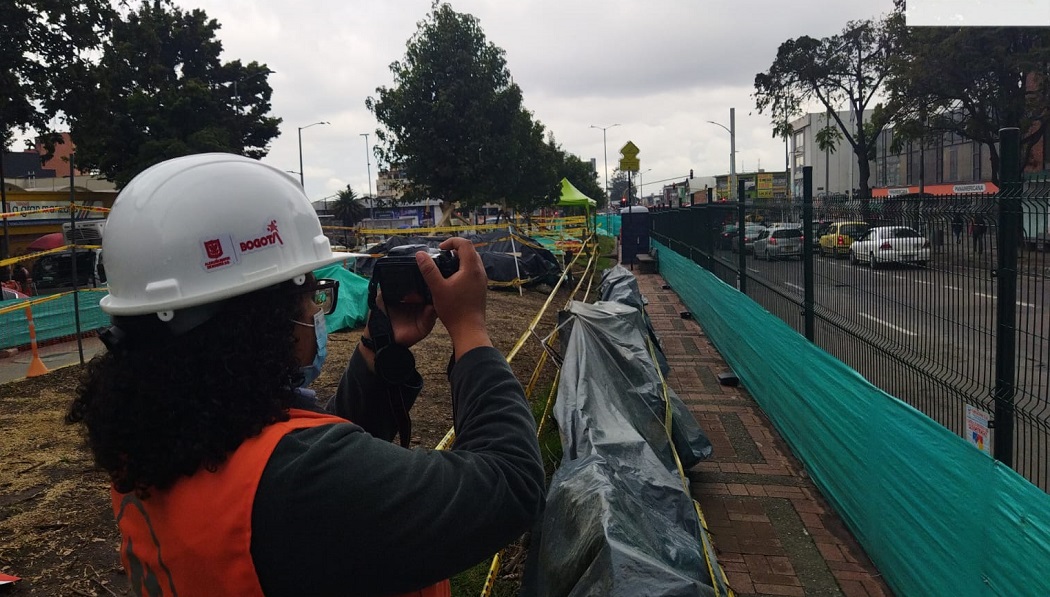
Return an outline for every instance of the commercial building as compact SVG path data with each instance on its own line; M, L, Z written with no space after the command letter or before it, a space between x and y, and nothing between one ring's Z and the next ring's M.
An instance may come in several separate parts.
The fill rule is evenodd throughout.
M953 134L931 135L922 143L918 141L905 141L898 151L893 151L894 129L892 125L885 128L876 139L875 159L870 162L871 175L868 182L872 197L889 197L911 193L954 194L998 191L992 181L991 159L987 149L981 144ZM802 191L802 167L813 167L813 191L817 199L826 195L851 196L861 187L856 157L847 139L840 139L833 150L821 150L816 138L818 132L827 126L838 127L837 122L824 112L808 114L792 122L791 163L794 194L800 195ZM838 118L849 127L855 127L852 112L838 112ZM862 115L866 122L872 117L873 112L869 110Z

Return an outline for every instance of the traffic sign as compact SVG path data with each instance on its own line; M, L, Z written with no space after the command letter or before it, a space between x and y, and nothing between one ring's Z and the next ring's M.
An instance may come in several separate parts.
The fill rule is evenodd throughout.
M622 158L619 163L619 168L621 171L634 172L640 171L640 161L637 157L641 150L629 140L620 150Z

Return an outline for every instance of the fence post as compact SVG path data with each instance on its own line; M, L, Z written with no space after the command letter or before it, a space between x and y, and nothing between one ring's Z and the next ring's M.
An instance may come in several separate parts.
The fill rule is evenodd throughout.
M745 180L741 179L738 182L738 229L739 255L738 266L739 270L738 277L738 288L741 293L747 294L747 267L745 241L746 217L745 184Z
M1016 335L1018 232L1021 227L1021 191L1020 132L1018 128L1000 128L1000 191L997 198L998 216L997 245L998 251L996 311L997 311L994 422L994 457L1005 465L1012 467L1015 406Z
M715 254L719 237L720 231L715 222L714 210L711 206L713 205L713 188L707 188L706 217L705 221L707 228L707 235L709 242L707 249L707 269L714 272Z
M814 309L815 291L814 284L813 223L812 166L803 166L803 249L804 299L803 303L804 311L804 334L807 340L814 342Z

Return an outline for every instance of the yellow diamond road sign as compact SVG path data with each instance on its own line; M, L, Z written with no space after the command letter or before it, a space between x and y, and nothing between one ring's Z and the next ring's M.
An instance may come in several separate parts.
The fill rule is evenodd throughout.
M621 148L620 152L622 157L619 163L619 168L622 171L637 172L640 170L640 161L637 157L640 152L639 148L634 143L629 141Z

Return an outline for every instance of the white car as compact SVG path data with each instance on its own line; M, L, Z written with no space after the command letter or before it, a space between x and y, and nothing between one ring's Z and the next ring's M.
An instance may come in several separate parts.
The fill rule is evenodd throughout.
M873 270L884 264L899 263L914 264L924 267L930 258L931 252L929 241L914 229L902 226L885 226L872 228L851 244L849 254L850 262L855 265L862 262L868 263Z

